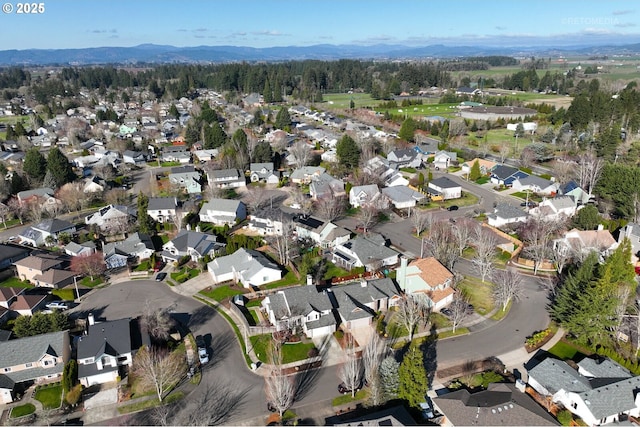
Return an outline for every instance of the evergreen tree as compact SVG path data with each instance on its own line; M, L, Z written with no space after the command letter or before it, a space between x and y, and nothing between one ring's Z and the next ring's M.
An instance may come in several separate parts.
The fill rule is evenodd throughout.
M338 142L336 146L336 152L339 162L343 165L349 168L353 168L358 166L360 158L360 150L356 142L350 136L345 134Z
M560 324L567 325L575 314L577 309L576 302L594 276L598 262L597 254L591 253L580 265L571 267L566 277L560 287L558 288L557 293L551 306L551 317Z
M397 398L399 387L399 377L398 373L400 364L397 362L393 356L389 356L382 361L380 365L379 371L381 386L382 387L385 399L389 400Z
M266 141L257 144L254 149L252 156L252 162L257 163L269 162L273 161L273 151L271 145Z
M171 104L171 105L168 112L169 115L177 119L179 117L179 113L177 108L175 104Z
M47 159L47 172L49 172L55 185L53 188L57 188L65 184L74 180L75 176L71 164L66 156L56 147L53 147L49 152Z
M274 102L273 99L273 95L270 84L268 79L265 79L265 83L263 91L263 98L264 102L268 104Z
M25 155L23 163L23 170L26 175L34 182L41 183L46 173L47 165L47 161L37 148L33 147L28 150Z
M290 115L286 107L282 107L278 112L275 119L274 126L278 129L286 130L286 131L290 130L291 122Z
M478 160L476 160L473 164L469 174L469 179L473 181L474 181L478 180L481 176L481 172L480 167Z
M409 407L419 409L419 404L425 400L425 396L429 387L426 369L424 362L422 349L416 343L412 342L409 348L405 354L399 368L398 373L399 382L398 397L406 401Z
M138 194L137 203L138 225L138 231L145 234L150 234L155 231L155 227L154 220L147 214L149 201L149 197L141 192Z
M416 123L411 117L407 117L403 122L400 128L398 135L399 138L404 140L408 142L414 142L415 133L416 129Z
M439 136L440 136L442 142L445 143L448 141L449 135L449 122L448 120L443 123L443 124L439 132Z
M70 359L64 367L63 371L62 382L64 392L67 393L71 390L77 381L78 370L77 363L75 359Z
M228 138L226 133L217 122L205 128L205 135L204 146L206 149L210 149L217 148L222 146L226 143Z

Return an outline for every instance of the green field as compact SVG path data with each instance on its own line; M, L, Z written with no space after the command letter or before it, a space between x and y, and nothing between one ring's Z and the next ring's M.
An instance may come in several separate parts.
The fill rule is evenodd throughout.
M333 93L331 94L323 94L323 98L322 109L346 109L350 108L350 103L353 99L356 108L369 107L376 107L381 101L371 98L370 94L362 93L355 93L351 94L345 93Z

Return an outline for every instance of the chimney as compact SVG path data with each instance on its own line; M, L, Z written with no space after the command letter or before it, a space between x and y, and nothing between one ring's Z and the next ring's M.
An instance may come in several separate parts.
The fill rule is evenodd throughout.
M95 319L93 313L89 313L87 320L89 325L91 326L95 325Z
M597 228L598 231L603 231L604 229L604 228L603 224L599 224Z
M306 277L306 282L307 286L309 286L313 285L313 278L311 274L307 274Z
M400 268L397 273L397 279L401 289L404 293L406 290L406 274L408 260L405 256L401 256L401 263Z

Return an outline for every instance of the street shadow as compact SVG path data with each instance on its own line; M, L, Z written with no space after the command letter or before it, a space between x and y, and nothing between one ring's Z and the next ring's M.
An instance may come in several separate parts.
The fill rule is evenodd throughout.
M82 310L70 311L68 316L71 321L87 320L89 314L93 314L95 321L104 321L107 319L103 317L107 306L105 306Z
M235 336L230 332L222 334L218 334L214 336L208 334L204 336L207 347L211 349L210 358L209 362L205 368L207 370L212 368L217 364L226 358L235 341Z
M178 404L178 409L170 421L171 425L220 425L229 424L230 419L234 416L243 414L245 403L244 399L250 390L237 383L230 383L214 382L209 384L202 390L199 389L197 393L192 393L189 399L186 399Z
M187 325L191 330L197 329L197 328L217 315L217 311L210 307L205 305L202 305L192 313Z
M433 384L438 365L437 364L437 346L438 342L436 329L435 324L432 323L430 330L430 335L423 342L421 346L423 353L425 367L427 372L428 382L429 384Z
M296 374L295 379L296 391L294 399L296 401L300 401L306 397L307 395L315 390L319 377L320 373L320 369L306 369L301 371Z

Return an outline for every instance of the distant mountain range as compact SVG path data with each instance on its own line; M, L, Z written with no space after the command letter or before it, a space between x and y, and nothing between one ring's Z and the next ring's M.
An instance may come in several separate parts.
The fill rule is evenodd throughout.
M145 44L132 47L107 47L68 49L46 49L4 50L0 51L0 65L70 65L157 63L217 63L239 61L277 61L315 59L322 60L353 59L372 59L379 60L441 58L499 55L516 56L534 56L548 57L569 56L640 55L640 43L615 46L580 46L556 48L550 47L497 47L432 45L421 47L382 44L369 46L353 45L328 45L298 46L259 48L232 46L213 46L179 47L164 45Z

